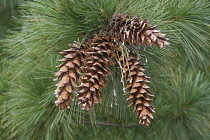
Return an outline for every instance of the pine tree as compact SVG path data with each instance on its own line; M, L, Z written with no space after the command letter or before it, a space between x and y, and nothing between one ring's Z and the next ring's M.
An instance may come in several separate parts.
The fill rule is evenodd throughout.
M155 0L140 1L136 0L37 0L30 2L21 3L21 16L17 22L21 24L21 31L17 31L12 35L8 36L4 48L9 57L3 60L4 64L2 68L1 79L0 107L1 129L5 129L2 138L15 139L38 139L42 140L73 139L107 139L107 135L116 140L120 139L177 140L208 140L210 136L209 129L210 114L209 56L209 31L210 15L209 10L210 4L208 0L188 0L184 1L170 0L163 1ZM133 107L140 122L148 126L138 125L131 107L126 107L130 103ZM57 100L52 92L57 88L56 94L59 100L55 103L62 108L68 108L60 111L53 102ZM52 80L56 71L57 83ZM156 113L152 114L154 104ZM153 104L151 97L155 93ZM79 108L92 109L87 111ZM170 40L165 39L164 33ZM142 89L148 92L143 94ZM128 94L123 96L125 90ZM132 20L135 24L135 31L133 25ZM77 106L78 102L82 107ZM128 28L133 30L128 32ZM59 56L60 51L63 56Z

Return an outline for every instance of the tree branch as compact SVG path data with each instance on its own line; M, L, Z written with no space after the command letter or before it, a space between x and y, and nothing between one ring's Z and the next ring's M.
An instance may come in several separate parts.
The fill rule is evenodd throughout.
M102 122L97 122L94 124L99 125L107 126L120 127L136 127L141 126L139 124L131 125L125 125L117 124ZM91 122L85 121L84 120L84 124L93 124Z

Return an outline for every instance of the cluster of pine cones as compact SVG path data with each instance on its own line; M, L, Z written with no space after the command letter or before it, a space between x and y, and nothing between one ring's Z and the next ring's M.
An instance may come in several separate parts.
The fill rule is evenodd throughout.
M100 102L102 98L101 88L105 88L108 83L107 78L111 73L109 66L114 65L118 65L122 72L122 78L126 86L126 93L128 96L127 100L130 101L129 106L134 106L134 112L137 112L137 118L140 118L139 123L148 126L153 118L152 114L154 114L154 108L151 104L154 95L147 84L151 83L145 73L144 64L138 61L141 59L132 49L132 45L141 45L150 46L154 44L160 48L164 48L168 46L167 38L164 38L165 34L160 33L160 31L156 30L157 26L148 26L148 21L144 20L140 22L140 16L136 16L131 19L129 15L115 14L112 19L109 26L109 31L104 31L95 36L91 39L87 39L80 44L76 43L70 46L70 49L60 52L65 57L59 61L63 62L58 67L61 69L54 75L58 77L54 80L58 80L57 88L55 91L56 97L59 99L54 103L61 109L69 108L72 100L74 91L75 91L78 102L82 109L90 110L94 104ZM127 50L127 53L123 52L122 46L126 46Z

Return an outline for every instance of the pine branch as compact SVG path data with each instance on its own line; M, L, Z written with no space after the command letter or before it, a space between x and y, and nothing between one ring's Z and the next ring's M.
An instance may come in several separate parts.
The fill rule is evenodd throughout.
M94 124L99 125L106 126L119 127L139 127L140 125L139 124L131 125L126 125L116 124L105 122L97 122ZM88 121L84 121L84 124L92 124L92 123Z

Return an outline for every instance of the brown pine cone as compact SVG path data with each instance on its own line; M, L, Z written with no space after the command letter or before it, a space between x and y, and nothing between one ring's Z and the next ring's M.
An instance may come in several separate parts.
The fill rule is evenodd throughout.
M76 44L72 45L70 45L71 48L67 50L62 51L61 53L64 57L65 58L58 60L62 62L63 63L56 67L60 68L60 70L54 75L59 77L53 80L55 81L59 80L58 84L57 85L56 84L57 88L55 91L55 93L58 99L59 100L55 101L56 106L59 106L60 110L61 109L69 108L70 106L71 101L73 100L73 96L74 86L76 86L76 82L78 82L79 78L79 69L82 64L83 57L82 53L81 53L84 48L82 45L80 46Z
M140 61L139 63L137 55L132 52L129 52L129 54L127 58L125 59L121 54L121 57L119 58L119 62L120 60L123 71L123 78L126 84L127 93L125 95L129 94L127 100L132 102L127 106L134 106L134 112L137 112L137 118L141 118L140 119L139 123L148 126L153 118L153 116L151 115L155 113L154 108L151 104L152 100L150 98L154 96L154 94L152 93L147 85L147 84L151 83L145 73L144 74L145 69L143 69L143 65L144 66Z
M81 78L81 83L79 87L78 85L78 90L79 90L77 95L79 104L83 110L84 109L88 110L93 107L94 103L97 103L102 100L102 95L100 89L106 87L106 86L108 82L106 77L111 74L111 72L108 66L114 64L113 61L114 63L113 59L117 56L115 50L116 46L113 42L113 38L109 35L95 35L93 40L88 40L85 44L89 45L88 46L84 53L85 54L85 58L83 61L84 65L81 68L82 73L83 71L83 75Z
M160 30L156 30L157 26L148 26L149 22L145 19L139 23L140 17L139 15L131 19L129 15L128 14L124 15L119 14L115 14L112 19L111 24L110 22L111 33L114 38L118 41L122 41L123 43L127 43L131 45L134 44L140 45L142 44L147 46L150 45L150 46L153 44L159 47L160 48L164 48L168 46L170 44L166 41L169 39L165 38L164 39L165 34L160 33Z

